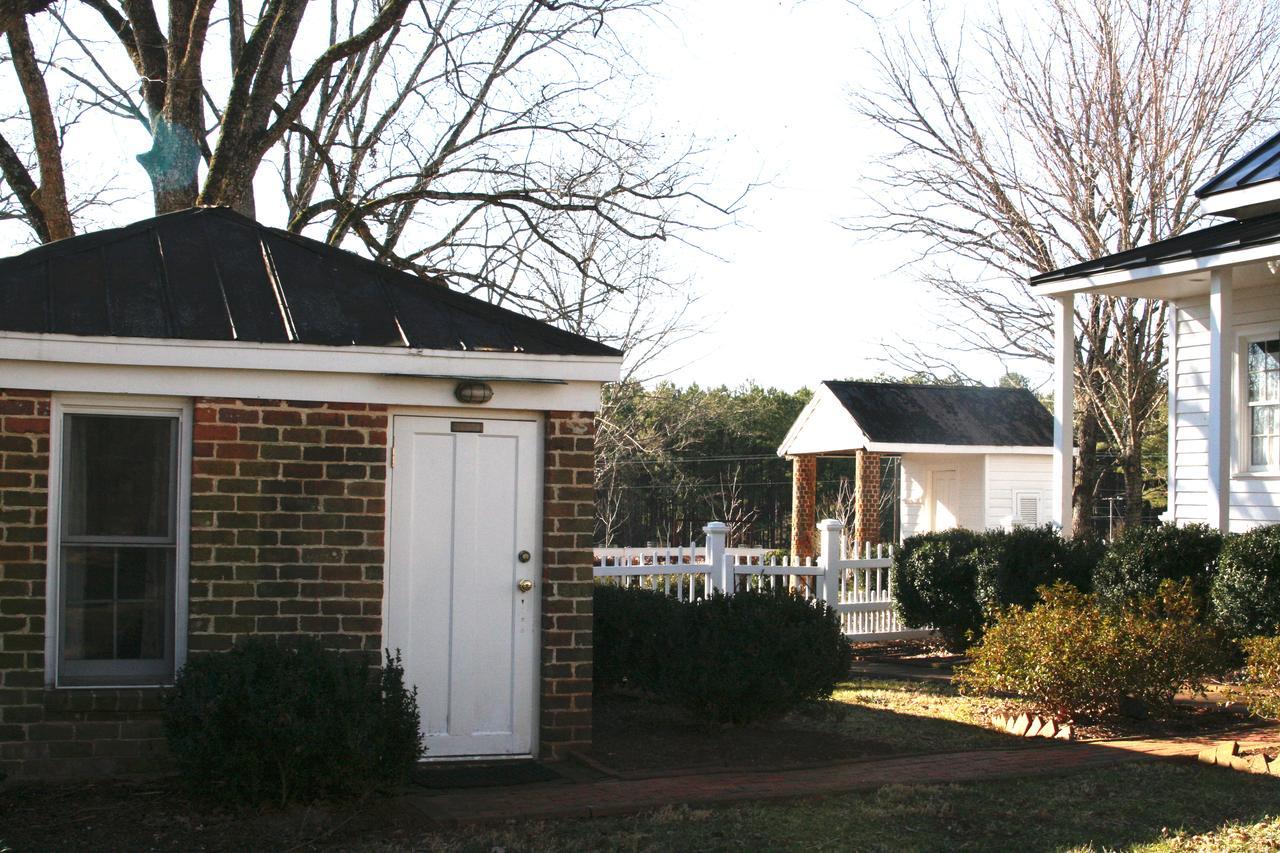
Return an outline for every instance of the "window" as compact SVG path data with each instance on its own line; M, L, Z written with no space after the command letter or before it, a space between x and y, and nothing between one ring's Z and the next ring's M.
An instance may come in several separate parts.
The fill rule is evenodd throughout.
M178 657L178 640L181 543L187 539L181 523L184 481L182 476L185 417L182 409L60 405L55 408L57 487L52 493L51 524L56 532L52 568L54 572L57 679L58 685L140 685L171 682Z
M1013 496L1013 526L1018 527L1034 527L1040 525L1039 506L1039 493L1032 491L1014 491Z
M1280 339L1250 341L1247 352L1247 423L1249 442L1249 468L1254 469L1274 469L1280 467Z

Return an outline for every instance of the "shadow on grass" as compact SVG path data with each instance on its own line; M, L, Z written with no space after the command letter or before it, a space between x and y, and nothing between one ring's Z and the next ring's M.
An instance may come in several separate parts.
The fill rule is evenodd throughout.
M628 695L596 695L593 759L623 777L649 776L672 771L783 768L920 753L1005 747L1023 742L982 725L990 709L989 702L959 695L949 684L880 680L843 683L829 702L813 705L787 717L738 728L709 729L678 709Z

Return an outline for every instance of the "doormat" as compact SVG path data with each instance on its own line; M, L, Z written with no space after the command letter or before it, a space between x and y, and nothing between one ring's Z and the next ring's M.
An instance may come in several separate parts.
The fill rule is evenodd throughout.
M520 785L554 781L562 779L561 774L538 761L508 761L478 764L461 762L435 765L431 764L421 765L414 771L412 778L414 784L431 789L474 788Z

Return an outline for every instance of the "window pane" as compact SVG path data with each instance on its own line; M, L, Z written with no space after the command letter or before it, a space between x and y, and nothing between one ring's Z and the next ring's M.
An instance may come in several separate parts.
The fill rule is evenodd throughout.
M170 537L173 529L176 440L176 418L102 415L67 415L64 439L64 528L68 535Z
M171 612L173 552L168 548L93 546L64 546L62 555L65 590L65 629L63 653L64 660L142 660L166 658L169 632L167 615Z

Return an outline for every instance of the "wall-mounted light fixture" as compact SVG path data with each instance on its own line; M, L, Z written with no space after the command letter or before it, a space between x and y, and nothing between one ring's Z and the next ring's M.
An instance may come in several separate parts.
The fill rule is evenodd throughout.
M488 383L477 381L463 381L456 385L454 393L455 399L464 404L485 404L493 398L493 389Z

